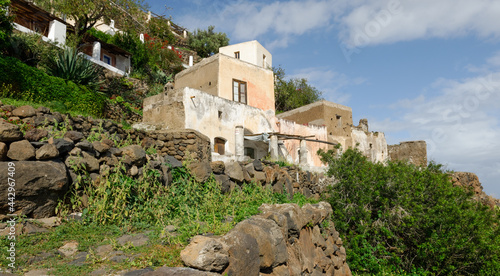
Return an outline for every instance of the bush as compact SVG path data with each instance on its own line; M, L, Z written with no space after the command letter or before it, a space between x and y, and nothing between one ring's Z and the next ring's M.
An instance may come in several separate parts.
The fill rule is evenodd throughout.
M7 15L7 8L8 8L10 4L10 0L0 0L0 51L2 50L9 38L12 33L13 30L12 21L13 20L11 16Z
M500 262L499 258L500 246L499 212L491 209L472 199L472 193L451 185L448 173L443 172L441 166L431 163L426 169L402 163L389 162L386 166L369 162L358 150L348 149L339 159L332 153L319 152L323 160L329 164L328 174L333 175L338 182L331 189L326 196L334 211L333 217L336 224L336 228L344 237L350 268L355 271L375 274L387 270L425 273L438 274L465 274L500 275Z
M93 91L82 85L78 85L70 81L67 82L60 78L50 76L40 70L27 65L14 58L8 57L0 57L0 68L4 68L0 74L0 82L5 87L2 91L1 97L6 97L28 101L36 103L51 102L62 102L68 109L82 112L93 115L100 116L102 113L106 98L102 95Z
M11 36L9 40L8 44L6 48L5 55L13 57L18 59L24 63L31 66L36 67L41 67L45 66L50 58L56 55L62 50L56 46L49 43L43 41L41 35L37 34L16 33Z

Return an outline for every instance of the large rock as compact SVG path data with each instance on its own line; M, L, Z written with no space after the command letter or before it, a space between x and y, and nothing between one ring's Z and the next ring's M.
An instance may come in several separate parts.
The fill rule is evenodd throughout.
M231 161L227 163L225 163L225 172L233 181L242 182L244 179L243 169L239 163L235 161Z
M236 231L248 234L249 235L256 239L259 247L260 263L260 268L262 269L275 267L286 262L287 260L286 243L281 230L275 222L261 217L253 217L237 224L232 231Z
M14 142L10 144L9 150L7 153L7 155L10 159L15 160L23 161L33 159L35 156L35 149L28 140L22 140L20 141Z
M242 276L258 276L260 269L260 263L258 243L254 237L245 233L236 231L231 231L223 237L223 241L227 244L229 256L229 265L223 273L223 275Z
M225 166L223 161L215 161L210 163L211 168L214 174L223 174L225 170Z
M67 131L64 136L64 138L67 138L71 140L75 143L77 143L84 139L84 135L80 132L76 131Z
M34 128L27 131L24 137L26 139L31 142L37 142L43 138L47 137L48 135L48 131L44 129L36 128Z
M122 154L125 163L141 166L145 164L146 160L146 153L145 151L141 146L137 145L131 145L126 147L122 148Z
M22 106L17 108L12 111L12 115L15 116L22 118L35 116L36 115L36 111L32 106L26 105L27 106Z
M20 130L19 126L3 121L0 120L0 142L9 142L21 140L23 138L23 134Z
M58 151L56 146L52 144L45 144L37 150L36 151L36 159L41 160L53 159L54 158L59 156L59 151Z
M71 151L74 147L75 146L73 141L69 139L66 139L60 138L58 139L54 139L53 142L60 154L63 155Z
M66 168L62 162L48 161L19 161L15 163L15 186L16 200L15 209L17 214L22 214L36 218L42 218L54 216L54 211L58 200L64 196L68 187L68 180ZM0 162L0 171L6 172L0 175L0 221L4 215L10 213L8 209L9 207L7 198L8 186L8 179L9 175L7 175L9 162Z
M188 165L188 168L194 176L197 181L202 183L208 180L211 174L212 174L212 170L210 164L207 162L198 162L196 163L192 163Z
M219 238L200 236L196 236L192 238L191 242L180 254L182 260L187 266L206 271L221 271L226 268L229 262L229 254L223 243L221 242Z

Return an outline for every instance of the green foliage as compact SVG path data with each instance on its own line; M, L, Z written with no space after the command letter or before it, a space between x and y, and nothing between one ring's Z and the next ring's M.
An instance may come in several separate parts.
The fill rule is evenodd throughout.
M357 272L381 273L389 268L393 271L419 272L419 274L461 274L500 275L500 260L498 256L500 245L499 212L492 210L472 199L472 193L451 185L448 173L443 172L441 166L431 163L426 169L402 163L375 164L370 162L357 150L348 149L342 156L336 158L333 152L319 152L323 160L329 164L328 174L334 176L338 182L329 191L327 197L334 211L333 216L336 228L344 238L350 268Z
M65 14L67 18L74 22L73 26L74 34L80 37L93 27L100 21L109 22L111 19L121 23L119 27L121 29L127 31L128 28L132 29L137 28L137 23L135 19L143 15L142 8L143 0L117 0L112 2L105 0L38 0L36 4L47 10L54 10L61 14Z
M80 182L76 188L85 187L85 191L89 198L89 205L83 212L87 223L106 225L110 224L119 225L131 225L135 227L163 226L171 224L178 226L181 235L170 242L184 242L193 235L210 232L216 234L223 234L229 230L238 222L258 212L257 208L264 203L283 203L290 202L286 194L274 193L269 189L253 183L247 184L227 194L222 194L220 185L212 178L204 183L197 182L185 167L172 169L173 182L168 186L163 185L160 180L161 175L159 171L148 169L146 165L142 176L136 179L126 175L124 166L115 167L100 181L92 183L87 176L83 175ZM308 199L297 193L291 202L302 204L314 201Z
M0 97L5 97L37 103L58 102L69 110L76 110L99 117L102 112L106 99L102 94L90 90L86 87L82 85L78 85L70 81L67 82L60 78L50 76L40 70L27 65L14 58L8 57L0 57L0 68L3 68L0 74L0 83L9 86L5 89L1 89L1 93Z
M112 38L112 35L108 34L94 28L92 28L88 30L87 33L95 37L104 42L109 43L109 42Z
M49 43L43 41L41 36L37 34L16 33L11 36L4 55L14 57L27 64L28 65L36 67L38 66L42 67L47 64L49 59L54 56L58 54L61 50L57 47Z
M73 48L66 48L50 59L46 68L48 73L56 77L71 81L78 84L94 87L98 85L100 77L103 73L101 68L89 60L78 54L77 50Z
M314 87L309 84L305 78L299 79L298 78L286 79L284 69L277 67L279 68L272 68L275 75L275 102L276 112L279 113L291 110L317 101L321 100L322 92L319 91Z
M174 45L177 41L177 39L171 30L171 28L168 24L168 20L162 17L152 17L150 21L148 22L147 27L146 33L151 37L155 37L163 41L167 41L172 45Z
M7 9L10 5L10 0L0 0L0 52L1 52L7 43L11 34L12 34L13 28L12 24L13 18L7 14Z
M229 39L225 33L219 32L218 33L214 32L215 26L209 26L207 30L197 29L194 33L189 35L188 42L189 47L197 52L200 57L208 57L218 52L220 47L227 46L229 43Z

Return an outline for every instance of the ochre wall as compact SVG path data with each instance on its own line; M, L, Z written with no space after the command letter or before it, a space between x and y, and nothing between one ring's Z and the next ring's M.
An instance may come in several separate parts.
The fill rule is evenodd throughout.
M199 90L215 96L219 95L218 94L219 68L218 54L206 59L192 67L188 69L184 70L176 75L175 80L175 89L187 87Z

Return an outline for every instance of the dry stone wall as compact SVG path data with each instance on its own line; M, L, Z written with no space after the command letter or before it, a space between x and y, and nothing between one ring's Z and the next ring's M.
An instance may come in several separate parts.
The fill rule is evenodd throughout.
M44 107L34 108L30 106L15 107L8 105L0 105L0 112L2 116L0 120L0 171L7 172L9 162L15 163L16 214L36 218L53 217L58 200L64 196L70 185L77 177L76 169L85 170L94 181L106 171L120 163L124 165L128 174L134 177L140 177L146 164L151 169L159 171L162 181L167 185L171 179L171 167L182 166L182 161L210 162L210 144L207 137L193 130L183 130L174 132L160 131L146 132L132 129L124 130L122 125L109 120L94 119L89 117L66 115L51 111ZM8 211L8 175L4 172L0 177L0 220L4 219ZM156 148L149 155L145 150Z
M332 211L331 206L324 201L317 204L306 204L301 208L295 204L262 205L259 209L261 213L237 224L230 232L223 236L195 236L187 247L181 253L181 258L186 265L200 271L218 273L213 275L254 276L260 275L279 276L308 275L352 275L346 261L346 251L331 219Z
M398 145L388 145L389 158L393 161L401 161L408 162L417 166L427 166L427 147L425 141L410 141L406 142L402 142Z

